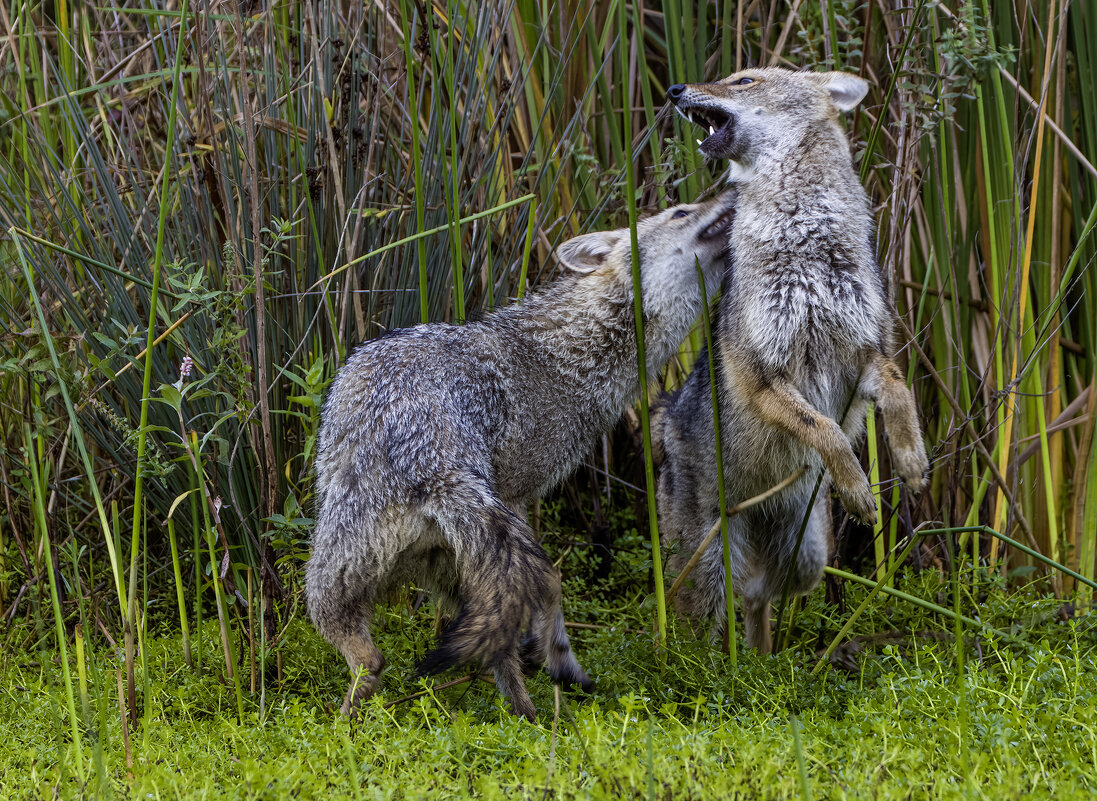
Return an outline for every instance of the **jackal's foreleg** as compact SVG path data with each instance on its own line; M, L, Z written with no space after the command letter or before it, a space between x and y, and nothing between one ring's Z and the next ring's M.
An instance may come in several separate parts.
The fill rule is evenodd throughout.
M762 422L780 429L795 437L808 447L819 453L842 503L851 515L867 524L876 522L876 504L870 484L853 451L849 439L836 421L815 409L790 382L780 379L767 382L758 381L748 389L744 399Z
M874 398L883 416L884 426L887 433L895 472L914 492L924 488L928 461L912 392L905 382L902 372L893 360L877 352L872 357L862 372L861 387L864 393Z

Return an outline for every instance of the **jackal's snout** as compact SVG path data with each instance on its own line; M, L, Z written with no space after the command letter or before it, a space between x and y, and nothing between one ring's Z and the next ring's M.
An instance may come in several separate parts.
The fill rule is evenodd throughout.
M734 196L731 192L726 194L727 202L723 209L716 209L717 216L698 234L698 239L705 242L718 239L722 241L727 239L735 215Z
M709 133L705 139L697 139L698 146L704 154L713 157L725 157L733 152L736 144L736 134L735 115L729 110L710 102L704 102L707 96L691 90L689 86L684 84L677 84L670 87L667 92L667 99L674 105L677 112L690 122L700 126Z

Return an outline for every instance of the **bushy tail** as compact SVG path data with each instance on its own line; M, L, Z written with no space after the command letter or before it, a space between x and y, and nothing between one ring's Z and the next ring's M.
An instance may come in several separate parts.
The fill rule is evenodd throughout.
M417 665L419 675L431 675L449 668L477 661L486 666L495 666L508 659L515 659L522 638L533 622L543 617L558 604L560 596L559 577L528 525L508 509L496 503L475 511L464 511L442 525L447 538L455 544L459 577L457 616L443 632L436 647Z

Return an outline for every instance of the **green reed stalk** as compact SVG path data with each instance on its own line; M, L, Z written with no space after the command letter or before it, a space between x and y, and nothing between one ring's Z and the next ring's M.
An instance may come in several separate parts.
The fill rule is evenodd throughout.
M736 41L736 51L741 47L741 36L732 36L732 13L733 5L738 5L741 9L741 0L736 4L728 2L721 3L721 15L719 29L723 33L719 36L720 44L720 65L719 76L724 77L739 69L738 64L733 59L732 40ZM737 60L741 62L741 51L739 51Z
M881 586L880 591L897 598L908 602L952 620L957 620L956 613L952 610L893 588ZM1024 641L978 620L959 614L958 619L967 624L993 634L1004 640L1025 645ZM876 588L877 584L870 579L835 568L826 565L823 572L870 587Z
M593 25L586 25L590 50L600 55L603 60L602 68L598 70L595 85L609 107L611 102L612 94L606 72L612 66L612 44L611 37L614 27L612 21L616 18L616 14L612 12L607 14L601 36L597 36ZM611 163L615 165L621 165L626 161L629 144L622 134L621 122L615 114L607 112L604 116L606 126L605 133L609 140ZM619 46L626 47L624 41L619 36Z
M85 639L81 627L77 626L74 630L74 641L82 716L85 726L91 727L92 715L89 692L85 650L84 643ZM92 735L93 769L98 784L97 789L101 795L105 795L108 784L102 745L102 728Z
M90 640L93 631L87 601L90 594L85 592L79 568L81 550L73 537L68 543L67 551L78 609L79 623L74 628L74 641L76 652L81 708L85 730L91 730L95 726L91 739L92 751L92 770L97 780L97 790L100 796L106 798L110 797L108 776L104 753L104 743L107 735L106 726L107 712L102 707L102 692L97 692L97 698L100 702L99 716L95 724L90 701L89 685L99 688L100 671L96 670L92 652L85 651L84 643ZM89 553L88 566L88 587L94 587L96 583L95 561Z
M536 224L537 198L531 198L527 216L527 222L517 294L518 299L524 298L528 276L528 269Z
M670 84L685 82L699 82L705 79L704 74L695 74L696 67L687 62L685 51L684 13L682 0L663 0L662 5L667 41L668 77ZM696 198L702 190L701 179L698 169L701 159L694 142L692 132L679 139L686 143L683 152L684 167L687 174L683 183L684 191L681 196L686 199ZM675 125L684 126L684 122L676 119ZM625 136L626 144L631 141L631 137Z
M218 563L215 552L215 538L211 530L206 531L206 541L220 629L225 659L227 676L232 682L235 696L237 711L237 720L243 723L242 694L238 672L231 644L227 605L221 585L221 580Z
M964 617L954 618L955 612L884 586L904 562L916 543L923 537L941 535L947 538L954 534L966 532L986 534L1001 540L1012 547L1096 590L1097 583L1019 542L986 526L962 526L948 528L922 529L914 534L901 554L892 564L888 571L875 582L827 566L825 572L864 584L872 588L869 594L853 613L830 643L814 669L813 674L818 671L879 591L883 591L954 619L959 619L966 623L995 633L1011 641L1015 639L976 620Z
M894 574L905 561L917 543L921 534L911 537L900 556L892 562L890 567L877 580L866 597L853 612L830 642L813 669L812 675L816 674L852 628L855 623L868 607L878 592L884 589L891 580Z
M31 42L38 42L38 37L32 35L30 28L30 14L22 12L19 16L20 33L18 50L19 54L18 72L19 92L19 102L29 107L32 103L27 87L27 49L32 46ZM28 114L20 114L20 133L19 142L20 154L22 158L22 172L24 219L32 220L31 210L32 206L31 180L29 148L29 137Z
M227 677L232 680L235 691L239 721L243 722L242 700L241 691L231 644L228 615L223 595L220 570L215 554L215 540L213 523L211 519L208 501L203 497L201 505L203 514L204 534L210 562L211 580L214 590L217 614ZM190 443L191 460L196 472L200 494L206 495L206 482L202 460L198 448L197 432L191 432ZM194 556L199 561L199 551Z
M322 282L335 276L352 267L378 255L402 246L414 241L420 240L452 229L452 223L444 225L421 231L374 249L344 264L319 278L309 289L313 289ZM489 209L469 215L458 220L459 226L484 218L534 199L534 194L528 193Z
M148 556L149 552L148 545L147 516L142 529L142 549L143 565L141 581L142 587L142 595L140 607L139 623L137 627L138 645L138 651L141 660L143 697L142 722L142 736L143 746L147 751L150 729L149 722L153 716L153 695L151 691L151 679L148 661L147 630L149 599L148 585L149 571Z
M67 0L57 0L56 17L58 38L57 47L62 76L63 90L66 96L77 85L75 44L73 40L69 7ZM65 167L71 175L77 172L78 144L70 117L61 128ZM75 181L70 181L66 188L70 198L75 203L79 201L79 184Z
M636 227L638 216L636 201L636 186L633 160L635 155L631 152L632 134L632 120L627 81L628 69L627 18L624 0L617 0L618 48L620 70L619 85L623 125L623 145L627 154L625 163L626 189L630 237L634 311L640 391L640 416L643 444L646 495L651 542L653 578L656 607L657 636L660 644L666 645L666 607L656 502L656 494L651 439L647 368L645 349L643 314L641 269Z
M193 667L189 635L189 629L185 606L183 585L177 543L174 526L174 520L169 517L167 521L167 528L172 559L173 574L175 580L177 603L178 607L185 662L188 667Z
M69 421L93 499L97 516L108 554L120 609L123 619L127 617L125 582L113 529L107 519L105 506L99 488L89 452L78 417L67 386L53 339L50 335L40 296L35 286L30 266L26 258L23 242L19 234L11 229L11 234L16 245L16 253L20 261L30 297L35 309L43 340L50 355L50 360L61 396L65 406ZM37 452L32 450L28 452L28 458L34 458Z
M996 376L996 390L1000 395L1011 388L1011 379L1006 376L1007 369L1016 377L1017 363L1007 363L1007 324L1013 315L1010 299L1013 283L1011 231L1019 231L1021 209L1016 200L1014 183L1015 167L1009 114L1013 104L1007 104L1000 74L997 70L989 70L987 76L992 94L990 101L984 100L982 83L976 84L976 103L979 116L979 129L985 179L983 199L990 245L988 264L990 268L992 320L996 334L994 352ZM999 471L1004 477L1008 468L1014 412L1001 403L996 408L996 421L1000 434L996 449ZM992 522L993 528L998 529L1004 524L1008 505L1003 492L998 488ZM994 47L992 19L987 2L982 0L982 14L987 23L988 42ZM997 541L993 541L990 556L992 564L998 555ZM1001 202L1007 213L996 213L996 207ZM1027 287L1021 286L1021 297L1027 296ZM1023 317L1019 317L1015 325L1024 326ZM1000 307L1006 309L1004 316L998 311ZM987 103L993 104L988 112Z
M971 526L946 529L928 529L920 531L920 535L940 534L951 531L958 532L965 531L982 533L991 536L1024 553L1036 560L1066 575L1071 577L1092 589L1097 589L1097 582L1048 557L1024 544L987 526Z
M888 547L884 537L883 518L883 500L880 492L874 492L876 503L876 520L873 525L873 541L876 566L875 571L877 575L886 571L888 566L886 562ZM870 485L875 488L879 487L880 480L879 469L878 446L876 433L875 404L870 404L866 418L866 438L870 463L869 476Z
M793 739L794 749L796 757L802 801L813 801L801 736L801 723L795 714L788 716Z
M192 466L189 471L190 479L193 488L189 495L190 501L190 513L192 537L191 552L194 565L194 577L195 581L193 606L195 611L195 627L196 635L194 656L196 666L202 667L202 634L203 614L200 527L198 517L198 503L205 503L205 499L201 497L203 491L196 468ZM189 440L193 448L197 448L197 437L193 432Z
M13 227L12 231L24 238L35 243L75 259L83 263L112 274L143 288L151 290L152 284L139 277L128 273L102 261L96 260L84 254L37 236L31 232L18 227ZM159 293L178 300L180 296L161 287Z
M960 614L960 576L957 556L952 533L944 536L947 547L950 566L950 581L952 585L955 663L956 677L956 690L958 697L958 746L961 762L961 772L967 784L970 778L968 769L969 757L967 751L966 734L969 722L964 664L963 618Z
M458 7L451 1L447 4L448 32L444 68L445 86L449 101L449 112L448 116L450 204L449 209L452 244L454 308L455 319L458 324L464 323L466 315L465 310L463 267L463 249L460 214L460 179L461 161L457 146L457 116L454 48L458 46L460 40L454 31ZM436 48L438 43L438 33L434 34Z
M656 130L656 116L655 107L663 103L655 104L653 100L650 73L641 59L638 69L637 79L639 83L647 130ZM642 48L644 28L641 13L641 4L633 3L632 20L634 35L638 40L638 45ZM661 137L653 136L647 139L650 145L652 165L660 165L663 161Z
M65 629L54 568L50 536L46 520L45 505L43 499L44 488L40 480L37 460L34 455L33 440L29 423L24 422L23 427L25 445L30 469L34 500L33 508L36 523L40 534L44 560L46 564L55 628L55 634L60 652L60 657L70 721L74 755L81 784L86 781L79 719L76 712L72 679L68 661Z
M859 172L860 181L863 184L873 163L873 157L881 128L889 118L886 109L890 106L892 96L903 73L901 69L896 69L892 74L885 93L882 107L883 111L879 115L868 136L865 150L862 156ZM917 34L922 13L926 4L926 0L918 0L914 10L913 24L907 29L902 48L895 63L901 67L905 62L907 53Z
M1079 490L1084 493L1082 512L1081 540L1078 544L1078 561L1079 569L1086 579L1085 587L1079 598L1083 604L1091 604L1094 573L1095 557L1097 550L1097 437L1091 437L1088 452L1088 463L1085 467L1086 485Z
M716 460L719 514L725 582L726 608L729 655L733 671L737 669L737 632L735 624L733 583L726 497L726 489L719 408L719 400L708 298L703 272L698 261L696 265L702 300L702 325L707 356L711 394Z
M136 448L136 471L134 483L133 516L131 539L128 613L124 618L124 635L132 715L132 702L134 694L132 662L133 656L133 628L136 623L134 598L136 593L135 570L144 513L143 487L148 428L148 411L151 398L151 379L158 310L159 288L163 261L164 239L168 208L168 191L171 184L171 161L174 148L181 66L189 0L183 0L172 81L172 88L167 126L167 139L165 147L165 162L162 173L163 177L160 190L156 245L154 254L152 284L149 297L149 307L139 424Z

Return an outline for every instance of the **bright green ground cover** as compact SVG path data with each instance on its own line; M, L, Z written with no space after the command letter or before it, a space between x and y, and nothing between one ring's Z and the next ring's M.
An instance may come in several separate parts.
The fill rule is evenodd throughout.
M837 630L819 589L797 617L792 647L774 658L743 654L733 675L727 658L678 627L663 667L639 628L650 616L640 597L567 604L572 619L618 625L617 629L573 629L576 651L599 685L591 698L565 692L555 721L553 687L542 674L529 683L541 716L536 725L509 717L493 687L483 682L440 689L387 709L382 705L426 687L410 677L411 666L429 644L433 619L427 608L410 616L406 606L379 610L378 641L390 661L384 688L354 728L333 712L346 681L342 661L302 619L291 624L282 647L284 682L266 693L265 708L245 690L243 723L237 721L235 694L223 681L215 623L202 630L202 669L187 669L177 636L150 637L146 651L146 714L132 734L133 778L126 778L115 674L121 656L100 648L89 659L91 695L83 735L83 769L90 777L84 786L76 774L62 675L55 654L3 651L0 736L0 798L67 798L105 794L94 766L103 760L115 798L176 798L803 798L790 714L798 715L811 796L817 798L1083 798L1097 792L1097 626L1091 617L1061 618L1058 603L1030 592L979 596L981 619L1019 638L1014 644L967 634L965 683L959 693L951 623L903 604L875 603L856 628L859 632L903 631L897 642L866 644L847 670L831 667L811 677L815 649ZM952 591L936 573L904 579L902 589L949 607ZM846 585L847 607L854 608L863 590ZM969 615L973 608L968 586L963 601Z

